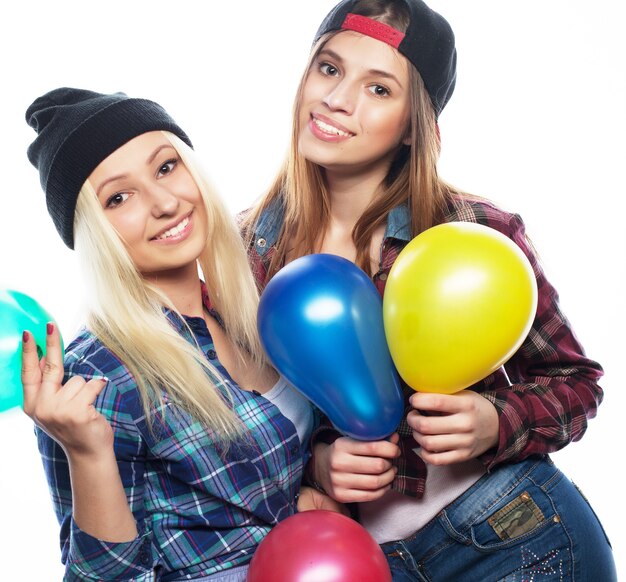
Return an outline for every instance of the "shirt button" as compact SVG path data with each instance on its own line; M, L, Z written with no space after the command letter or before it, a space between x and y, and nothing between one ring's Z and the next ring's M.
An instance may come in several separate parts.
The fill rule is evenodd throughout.
M140 552L139 557L140 561L143 565L147 565L149 564L151 560L150 558L150 554L147 550L143 549Z
M290 453L293 455L295 455L299 453L300 447L297 445L292 445L290 449Z
M207 352L207 357L210 359L214 359L216 358L216 354L215 350L211 349L210 348Z
M384 281L386 281L388 276L386 273L382 273L379 277L379 280Z
M259 238L256 243L259 247L263 248L265 247L267 243L266 239L262 238Z

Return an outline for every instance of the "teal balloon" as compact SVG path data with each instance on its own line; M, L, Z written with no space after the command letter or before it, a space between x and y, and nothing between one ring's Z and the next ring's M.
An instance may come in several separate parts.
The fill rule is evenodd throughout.
M21 354L22 332L27 329L33 334L40 356L45 355L46 335L46 324L54 320L48 312L33 298L17 290L0 290L0 412L23 405L23 396L21 380L21 369L22 359Z

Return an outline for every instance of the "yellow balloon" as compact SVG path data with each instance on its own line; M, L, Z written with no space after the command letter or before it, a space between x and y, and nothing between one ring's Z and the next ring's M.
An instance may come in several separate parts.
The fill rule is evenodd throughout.
M516 351L527 336L537 310L537 284L530 262L515 243L497 230L476 223L452 222L430 228L416 237L402 250L389 273L383 301L383 311L385 332L391 355L400 375L409 386L418 391L444 393L453 393L468 387L487 376L506 362Z

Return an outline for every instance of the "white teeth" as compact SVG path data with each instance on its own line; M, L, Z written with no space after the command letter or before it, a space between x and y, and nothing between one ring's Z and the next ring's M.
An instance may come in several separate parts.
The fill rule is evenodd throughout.
M174 227L166 231L160 235L154 238L157 240L161 240L166 239L175 235L179 233L188 225L190 221L189 217L186 217L178 224Z
M339 136L348 137L352 134L346 132L339 129L316 118L312 119L316 125L324 132L333 134Z

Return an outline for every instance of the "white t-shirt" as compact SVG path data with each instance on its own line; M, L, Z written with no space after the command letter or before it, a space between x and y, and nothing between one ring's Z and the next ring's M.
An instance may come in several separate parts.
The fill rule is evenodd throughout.
M308 444L311 434L313 426L313 412L312 405L308 399L307 399L282 376L280 376L279 380L270 390L263 394L264 397L278 407L282 414L290 420L294 425L296 429L301 443Z
M485 474L486 470L480 462L474 459L467 462L443 466L427 465L428 471L425 494L421 500L389 490L380 500L359 503L360 522L379 544L407 538L423 527L444 508L462 494Z

